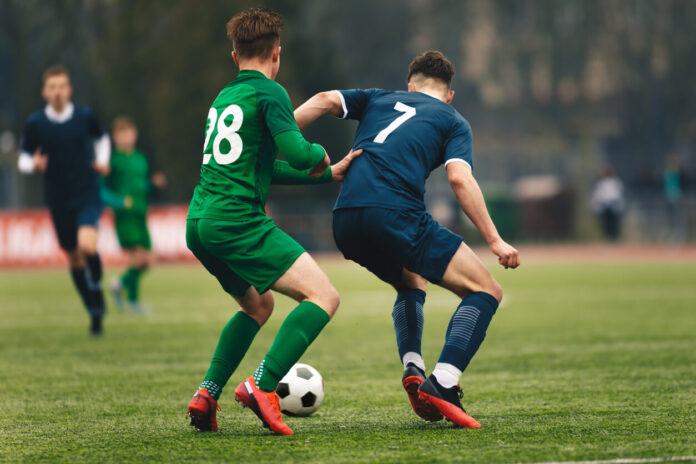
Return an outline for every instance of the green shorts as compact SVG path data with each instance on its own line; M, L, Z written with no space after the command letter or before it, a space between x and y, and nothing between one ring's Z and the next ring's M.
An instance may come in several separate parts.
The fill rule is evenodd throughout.
M186 231L187 246L210 273L216 277L225 291L233 295L243 296L251 285L261 294L267 291L305 251L303 247L274 224L273 220L266 216L260 216L241 222L223 221L216 219L188 219Z
M121 247L125 249L140 247L147 250L151 250L151 239L147 228L146 215L142 214L116 214L114 219L117 236Z

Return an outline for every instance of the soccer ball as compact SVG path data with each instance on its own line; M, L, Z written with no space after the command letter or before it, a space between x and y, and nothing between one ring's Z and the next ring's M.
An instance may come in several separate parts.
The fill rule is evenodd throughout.
M307 364L297 363L290 370L281 380L278 385L277 391L280 401L280 408L283 413L290 416L309 416L317 410L323 401L324 395L324 385L322 377L317 370Z

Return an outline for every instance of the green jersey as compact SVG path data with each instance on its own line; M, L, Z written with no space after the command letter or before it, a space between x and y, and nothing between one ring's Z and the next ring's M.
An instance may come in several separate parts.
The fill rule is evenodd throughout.
M107 204L112 207L118 212L124 210L124 199L129 196L133 199L132 207L128 211L130 212L144 214L148 206L148 197L151 187L149 177L149 166L147 158L141 151L136 150L130 154L115 150L110 158L110 172L104 181L104 186L107 190L102 189L102 196Z
M245 220L260 214L265 215L265 203L270 185L275 176L288 172L288 167L300 177L305 176L308 184L314 182L299 171L311 168L323 159L325 152L321 146L308 143L301 135L294 117L291 103L287 93L282 86L257 71L244 70L219 93L208 113L199 184L195 188L188 214L189 219ZM284 166L276 158L280 146L290 166ZM278 179L278 183L289 183L291 176L284 179ZM320 181L330 181L330 175L324 175Z

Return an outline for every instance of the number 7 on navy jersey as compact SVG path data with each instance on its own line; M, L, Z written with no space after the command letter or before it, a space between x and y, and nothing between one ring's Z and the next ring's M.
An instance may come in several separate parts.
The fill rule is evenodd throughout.
M375 143L383 143L390 134L409 119L416 115L416 109L413 107L404 104L400 102L397 102L393 108L397 111L405 113L397 118L384 129L378 133L374 140Z

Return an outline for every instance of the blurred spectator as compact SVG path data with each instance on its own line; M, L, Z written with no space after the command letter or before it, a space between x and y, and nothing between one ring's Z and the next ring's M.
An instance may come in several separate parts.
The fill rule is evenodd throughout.
M594 212L598 217L603 234L606 239L613 242L618 240L620 235L621 223L621 218L624 208L624 189L623 182L617 177L613 167L607 163L602 170L602 175L595 187L592 197L592 207Z
M683 243L686 239L686 220L685 207L683 199L684 183L684 175L679 158L675 155L671 155L666 158L664 173L664 193L667 201L669 233L669 241L676 243Z

